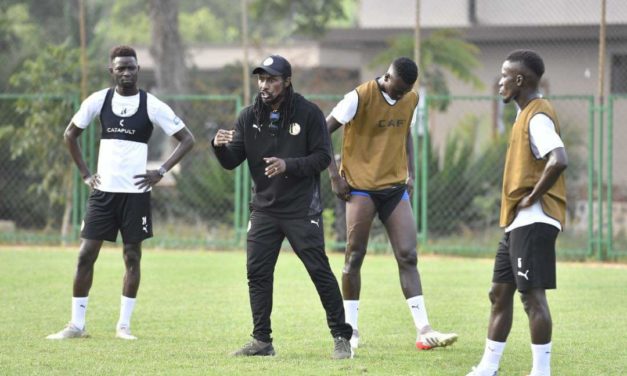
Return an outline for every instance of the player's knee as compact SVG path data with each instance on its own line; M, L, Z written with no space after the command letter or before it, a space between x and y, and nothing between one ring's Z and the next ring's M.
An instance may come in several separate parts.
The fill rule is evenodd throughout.
M352 274L359 273L360 269L365 257L365 250L352 249L347 249L348 255L347 255L343 271L344 274Z
M489 291L488 296L490 301L492 305L495 305L497 301L497 297L496 293L494 289L494 287L492 287Z
M532 294L524 292L522 292L520 296L521 301L523 305L523 307L526 313L529 314L532 312L538 312L543 311L542 303Z
M77 264L78 268L81 268L92 267L95 262L96 258L95 256L89 253L83 252L81 252L78 257L78 260Z
M417 253L415 248L407 247L409 248L402 249L398 252L397 261L401 268L412 268L417 266Z
M123 255L125 263L128 265L136 265L140 263L141 257L141 251L139 247L137 245L133 244L127 244L125 245L124 246L124 251Z

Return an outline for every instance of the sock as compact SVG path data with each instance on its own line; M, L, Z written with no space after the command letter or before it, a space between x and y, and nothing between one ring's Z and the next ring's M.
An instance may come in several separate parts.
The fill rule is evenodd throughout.
M479 364L478 368L482 369L486 369L492 371L498 370L501 357L505 348L506 342L498 342L486 339L485 347L483 356Z
M73 325L82 330L85 328L85 320L86 312L88 301L88 297L72 297L72 302L71 319L70 321Z
M541 376L550 375L550 363L552 342L548 342L550 343L540 345L532 344L531 345L533 360L533 366L531 371L530 376Z
M354 330L357 330L358 326L359 301L360 300L344 300L345 317L345 321L351 325Z
M120 317L116 327L125 327L130 328L130 321L133 311L135 304L136 298L129 298L121 295Z
M418 331L418 335L420 335L423 328L429 325L429 323L424 301L424 297L421 295L410 298L406 300L408 305L414 321L414 323Z

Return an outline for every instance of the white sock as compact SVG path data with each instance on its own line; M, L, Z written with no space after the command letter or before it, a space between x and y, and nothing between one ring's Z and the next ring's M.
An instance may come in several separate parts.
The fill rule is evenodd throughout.
M85 328L85 320L86 312L88 301L88 297L72 297L71 323L78 328L82 330Z
M121 296L120 316L117 324L117 328L124 327L130 328L130 321L133 311L135 304L136 298L130 298L123 296Z
M345 321L351 325L354 330L357 330L358 326L359 301L360 300L344 300L345 317Z
M407 303L408 305L418 332L418 336L420 335L421 331L424 327L429 325L429 323L423 296L419 295L407 299Z
M505 348L506 342L498 342L487 339L486 340L483 356L479 364L478 368L493 371L499 370L498 369L501 357Z
M550 341L549 343L540 345L532 344L531 345L533 360L533 366L531 371L530 376L550 376L550 364L552 343Z

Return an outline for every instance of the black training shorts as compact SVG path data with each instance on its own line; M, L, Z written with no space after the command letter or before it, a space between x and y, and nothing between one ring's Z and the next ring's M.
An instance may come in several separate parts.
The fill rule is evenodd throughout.
M385 223L397 206L401 200L410 200L406 184L396 186L381 190L374 191L372 190L351 189L351 195L365 196L370 197L374 204L381 222Z
M116 241L118 232L121 231L123 243L138 243L153 236L151 216L150 192L136 193L116 193L100 191L96 189L90 194L80 236L85 239L96 240Z
M518 290L523 292L533 288L556 289L556 260L555 243L559 230L554 226L543 223L534 223L529 225L517 228L505 234L499 244L494 264L493 283L500 283L515 284Z

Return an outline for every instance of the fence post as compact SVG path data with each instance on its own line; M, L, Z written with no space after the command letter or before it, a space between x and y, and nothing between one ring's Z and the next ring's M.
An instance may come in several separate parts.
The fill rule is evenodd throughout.
M594 142L595 132L594 128L595 124L595 107L594 98L592 95L589 99L588 113L589 117L588 122L588 195L588 257L592 256L595 250L594 244L596 243L593 226L594 218L594 171L594 156L595 144Z
M420 235L421 243L423 246L427 244L428 224L428 188L429 144L429 119L430 99L429 95L425 95L425 105L424 125L422 141L421 160L422 158L421 169L421 187L420 212L421 216L420 223Z
M608 131L607 140L607 169L608 173L607 178L607 203L608 207L607 212L607 218L608 224L606 245L607 243L606 256L611 259L613 255L613 112L614 98L611 94L608 98L607 109L607 133Z

